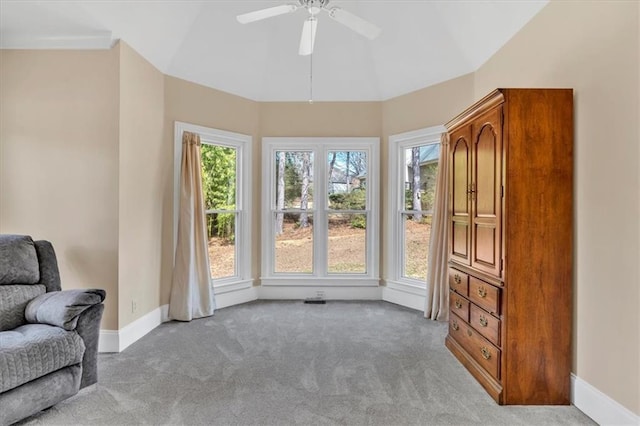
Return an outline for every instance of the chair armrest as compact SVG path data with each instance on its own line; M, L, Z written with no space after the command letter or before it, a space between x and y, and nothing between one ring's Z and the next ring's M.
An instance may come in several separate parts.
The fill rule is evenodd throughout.
M76 331L83 340L86 348L82 363L83 367L81 383L80 387L81 389L97 382L98 378L98 371L97 367L98 359L98 351L101 319L104 309L104 304L98 304L90 307L79 315Z
M29 302L25 311L25 317L28 323L42 323L60 327L69 331L75 329L77 325L79 316L86 310L95 305L102 304L106 294L104 290L98 289L91 289L87 290L70 290L50 292L38 296Z

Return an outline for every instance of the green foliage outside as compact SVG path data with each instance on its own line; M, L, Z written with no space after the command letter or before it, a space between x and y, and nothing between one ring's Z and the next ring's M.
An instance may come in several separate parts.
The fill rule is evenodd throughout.
M353 228L364 229L366 229L366 216L363 214L356 214L354 215L353 215L351 220L349 225Z
M285 208L296 208L301 206L299 204L302 193L303 182L302 161L302 152L287 152L285 162L285 171L284 176L285 192L284 196L285 202ZM312 184L308 188L308 193L309 201L313 200L312 191Z
M329 195L329 204L331 209L340 210L366 210L366 190L358 188L348 193L335 193ZM352 228L366 229L366 215L362 214L349 214L350 219L349 223Z
M236 152L234 148L203 144L201 148L202 178L205 206L206 210L235 210L236 184ZM224 239L231 244L235 239L235 213L208 213L207 218L208 238L216 236Z
M421 168L420 189L420 196L421 206L413 206L413 194L411 188L405 190L405 206L412 206L413 210L432 211L435 203L435 191L437 175L437 162L424 165Z
M340 210L364 210L366 207L366 190L356 189L348 193L334 193L329 195L329 205L331 209Z
M435 198L435 191L437 175L438 163L434 162L429 164L424 165L421 169L421 180L424 190L421 199L423 210L432 211L434 206Z

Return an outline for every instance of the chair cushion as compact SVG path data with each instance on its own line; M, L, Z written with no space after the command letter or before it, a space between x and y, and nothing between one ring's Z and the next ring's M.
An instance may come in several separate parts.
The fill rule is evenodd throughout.
M10 330L27 323L25 313L27 304L36 297L45 293L46 289L44 285L2 285L0 288L0 331Z
M0 392L4 392L60 369L64 367L81 363L85 350L85 346L79 335L74 331L67 331L58 327L41 324L27 324L10 331L0 332Z
M30 236L18 235L4 234L0 236L0 285L5 284L37 284L40 280L39 263L34 243Z

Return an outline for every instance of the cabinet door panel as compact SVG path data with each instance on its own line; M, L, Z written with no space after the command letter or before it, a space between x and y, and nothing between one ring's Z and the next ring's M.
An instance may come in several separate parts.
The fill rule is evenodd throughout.
M450 181L451 185L450 192L450 212L451 216L449 238L450 259L463 264L470 265L470 205L469 194L471 157L471 146L470 142L471 129L468 125L452 133L450 143Z
M472 229L471 266L496 276L500 277L501 217L501 169L502 145L501 106L481 116L472 123L473 138L472 153Z

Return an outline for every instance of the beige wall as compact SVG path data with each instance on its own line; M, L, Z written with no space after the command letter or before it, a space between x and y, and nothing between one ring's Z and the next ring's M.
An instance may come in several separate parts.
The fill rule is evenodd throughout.
M63 288L104 288L108 292L102 328L118 329L118 107L118 49L107 51L0 51L0 232L32 235L36 239L51 240L57 253Z
M166 176L169 180L163 184L164 194L162 208L163 225L162 252L161 303L168 304L171 285L173 260L174 256L173 249L173 178L174 122L179 121L253 136L253 206L260 206L260 183L259 109L259 103L173 77L165 76L164 111L164 149L170 153L168 158L163 158L162 164L157 166L167 171ZM256 279L259 275L259 211L255 209L252 230L255 242L252 248L253 275Z
M383 112L384 134L385 138L392 135L422 128L444 124L467 107L473 102L473 90L474 78L473 74L468 74L398 97L383 102Z
M120 47L120 72L119 186L118 275L119 298L118 307L120 328L160 306L161 253L163 230L162 209L165 185L170 184L173 171L170 166L172 150L164 144L164 75L122 41Z
M332 137L373 137L380 136L382 127L382 110L380 102L318 102L311 104L307 102L265 102L260 104L260 127L261 137L290 137L294 136L309 137L317 137L321 136Z
M575 222L574 371L578 376L636 413L640 415L640 306L639 302L640 264L640 184L638 172L640 168L639 105L639 2L573 2L553 1L475 74L475 99L498 87L574 87L575 131Z

